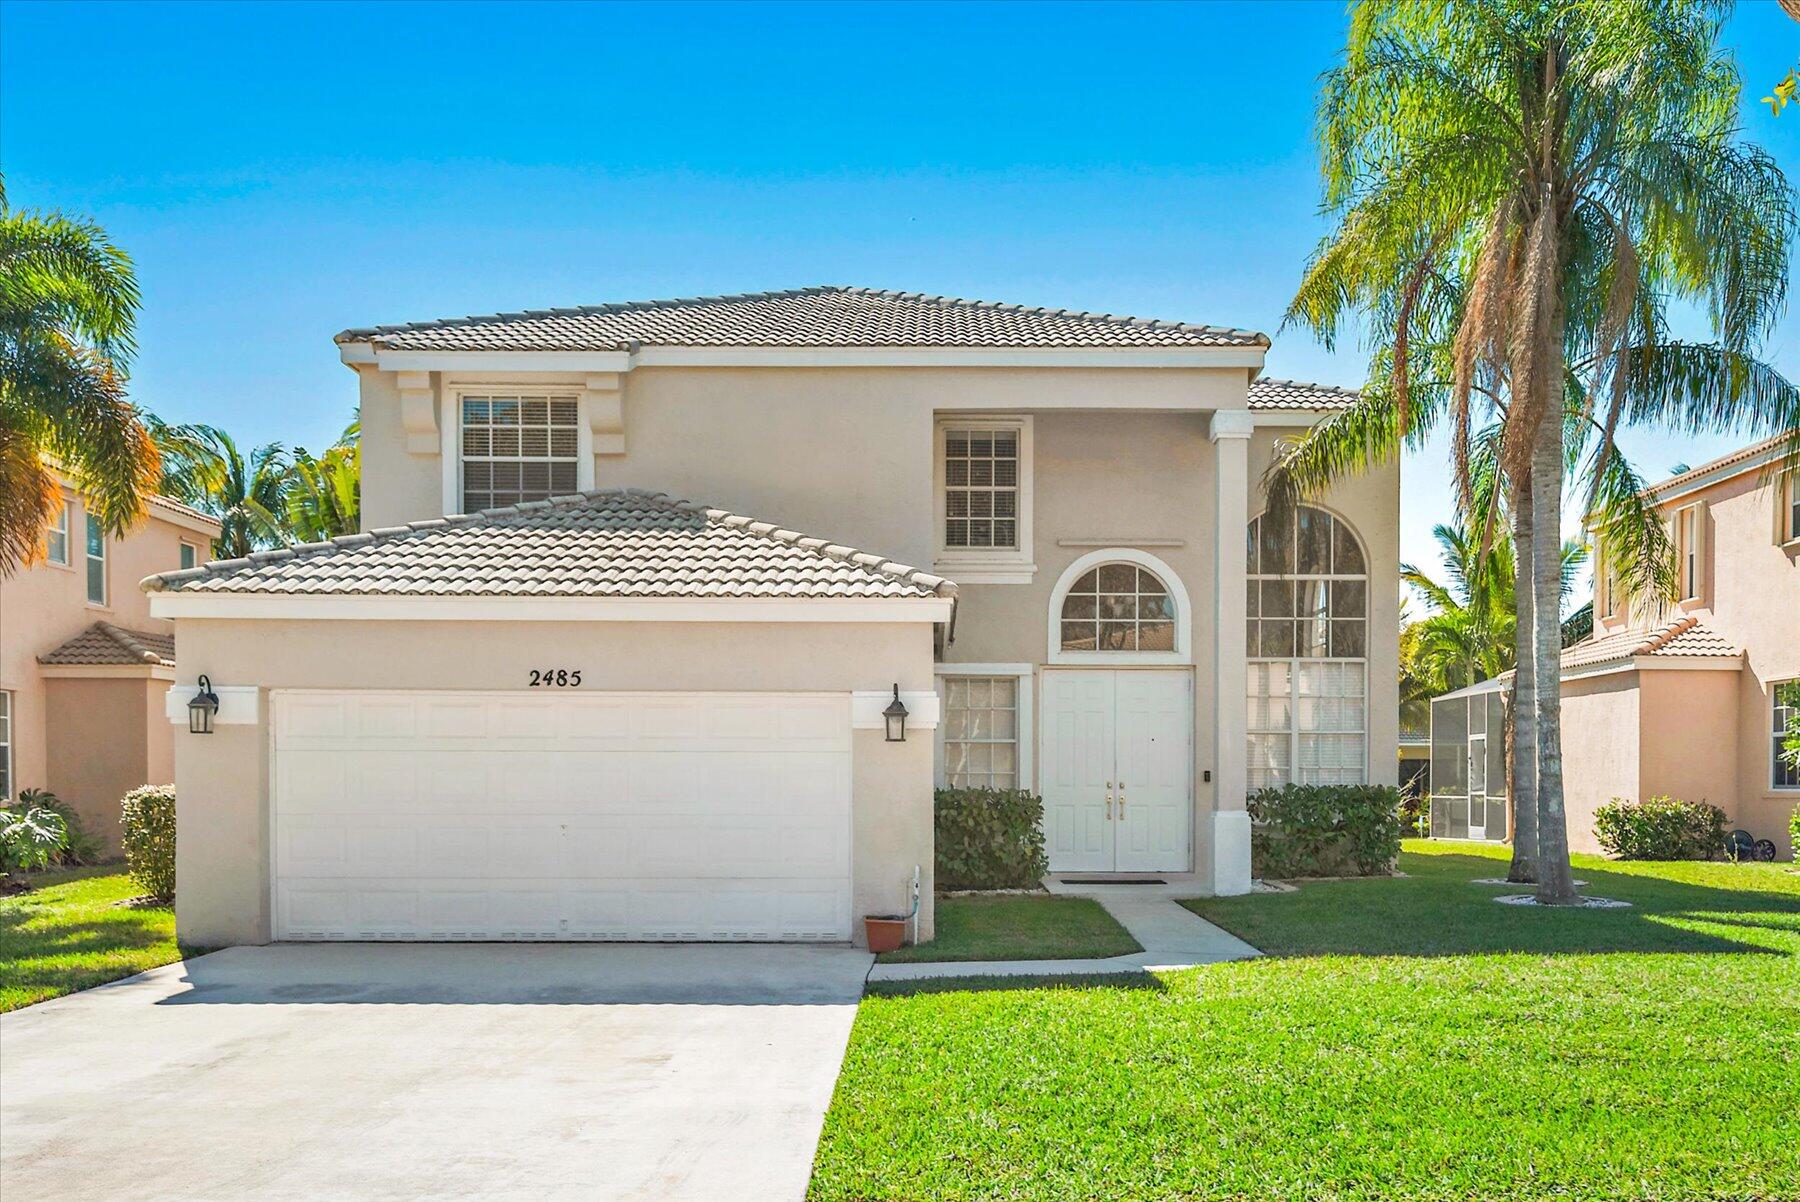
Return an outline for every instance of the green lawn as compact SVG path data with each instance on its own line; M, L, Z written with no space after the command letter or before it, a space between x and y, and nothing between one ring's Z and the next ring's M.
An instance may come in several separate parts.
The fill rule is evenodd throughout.
M1142 951L1141 946L1098 903L1090 899L1037 894L942 898L936 903L936 938L931 942L880 955L882 962L1001 960L1030 960L1109 957Z
M167 906L129 907L117 904L143 891L115 866L52 872L37 878L37 887L28 893L0 898L0 1013L116 979L180 959L175 938L174 912Z
M1350 1199L1800 1199L1800 878L1783 865L1620 864L1577 858L1592 893L1633 900L1633 910L1552 912L1501 907L1488 900L1501 890L1466 882L1497 872L1496 848L1409 842L1398 879L1307 884L1298 892L1195 902L1192 908L1272 953L1269 958L1147 978L881 986L863 1001L815 1164L812 1199L1241 1199L1334 1202Z

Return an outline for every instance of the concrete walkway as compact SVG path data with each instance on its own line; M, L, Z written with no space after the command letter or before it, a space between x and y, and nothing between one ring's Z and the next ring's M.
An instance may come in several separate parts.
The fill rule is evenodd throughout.
M1072 975L1166 971L1260 956L1258 949L1179 905L1175 899L1200 895L1204 888L1190 874L1159 874L1165 885L1072 884L1053 877L1044 882L1052 894L1089 897L1099 902L1143 947L1143 952L1101 959L937 962L875 964L869 975L869 981L913 980L951 977Z
M537 1202L801 1199L871 957L848 947L513 945L285 945L231 949L0 1016L0 1197L7 1199L352 1202L430 1198Z

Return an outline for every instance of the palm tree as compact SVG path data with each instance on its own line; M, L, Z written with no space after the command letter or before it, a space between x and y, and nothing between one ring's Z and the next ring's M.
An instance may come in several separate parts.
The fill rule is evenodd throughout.
M286 452L279 443L264 444L245 455L225 431L203 424L171 426L152 418L149 425L163 459L162 491L219 519L222 528L213 545L214 556L221 559L240 558L260 549L283 543L290 482Z
M131 261L92 221L54 213L11 209L0 178L0 576L42 555L45 531L62 500L53 460L84 494L90 512L112 533L122 532L143 514L145 495L155 490L158 477L157 452L124 390L139 294Z
M295 448L291 465L285 517L288 536L299 542L314 542L357 532L360 527L360 423L353 422L333 446L316 459L303 448Z
M1751 353L1784 304L1795 215L1790 187L1771 157L1738 138L1739 76L1717 44L1723 5L1702 0L1468 0L1455 4L1365 0L1354 9L1344 63L1325 76L1320 110L1326 206L1338 223L1314 256L1287 316L1332 345L1342 325L1360 316L1376 345L1364 399L1326 422L1277 464L1270 486L1308 493L1450 420L1463 512L1479 513L1468 458L1478 418L1499 427L1498 465L1519 543L1521 650L1515 700L1538 822L1538 899L1548 905L1574 902L1563 797L1560 706L1560 522L1566 479L1573 468L1624 585L1645 596L1666 596L1672 559L1613 437L1621 422L1787 434L1800 460L1800 392ZM1692 301L1707 314L1715 341L1683 342L1669 333L1667 307Z

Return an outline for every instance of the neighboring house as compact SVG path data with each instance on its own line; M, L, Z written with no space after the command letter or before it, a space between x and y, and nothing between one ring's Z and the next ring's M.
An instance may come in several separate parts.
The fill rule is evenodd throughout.
M145 518L122 537L109 536L91 521L79 493L64 480L62 505L46 538L46 555L36 563L0 577L0 794L14 799L23 788L47 788L74 807L85 825L117 851L119 800L132 787L174 780L173 741L164 715L164 695L175 678L173 624L151 615L149 602L137 585L144 575L206 563L219 527L215 520L165 497L150 497Z
M1663 795L1718 805L1733 823L1791 853L1787 817L1800 801L1800 774L1780 757L1780 731L1800 703L1800 495L1794 473L1783 468L1783 440L1775 437L1658 483L1647 491L1670 527L1678 561L1679 601L1657 606L1626 596L1601 544L1597 549L1593 633L1565 650L1562 657L1563 749L1570 840L1575 851L1597 851L1592 818L1597 807L1615 798L1638 800ZM1458 826L1484 795L1501 795L1492 735L1488 736L1486 780L1467 769L1447 777L1450 765L1474 763L1472 740L1482 726L1463 717L1461 706L1490 705L1496 721L1506 681L1492 681L1434 700L1434 831L1455 837L1505 838L1504 822L1494 825L1495 804L1489 800L1485 825Z
M1247 792L1286 780L1395 781L1398 471L1392 464L1346 483L1278 528L1263 518L1259 481L1276 444L1349 402L1341 390L1258 379L1269 340L1245 331L859 289L818 289L570 309L345 331L336 343L361 384L364 534L148 580L154 610L180 630L180 921L187 940L213 944L284 939L861 939L860 916L907 911L920 875L919 937L932 933L932 782L1029 788L1042 793L1055 871L1194 874L1194 892L1244 892L1250 885ZM214 734L187 734L181 710L202 672L221 698ZM897 695L909 712L904 741L890 741L883 713Z

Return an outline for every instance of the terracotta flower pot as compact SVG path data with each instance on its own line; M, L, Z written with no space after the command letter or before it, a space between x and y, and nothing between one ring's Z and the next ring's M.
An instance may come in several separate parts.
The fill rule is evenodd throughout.
M864 916L865 930L869 950L874 953L898 950L903 944L907 919L903 917L881 916Z

